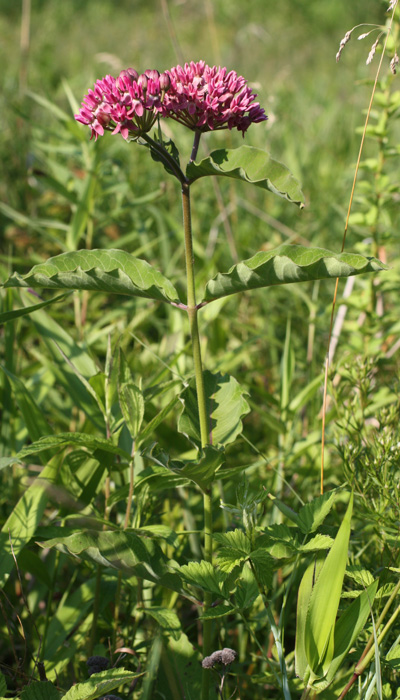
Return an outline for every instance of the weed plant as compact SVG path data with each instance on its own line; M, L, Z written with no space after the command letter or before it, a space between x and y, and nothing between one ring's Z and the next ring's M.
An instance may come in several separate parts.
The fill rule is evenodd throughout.
M5 38L3 88L4 125L0 148L6 167L0 188L2 303L0 491L0 697L44 700L129 697L135 700L245 698L399 698L399 444L398 339L399 99L396 71L400 15L396 0L356 2L285 0L266 15L265 3L135 2L135 23L126 31L132 3L59 2L23 3L22 27L31 27L31 41L23 30L18 58L15 53L21 8L0 3L0 20ZM132 142L107 134L90 143L87 130L73 119L87 86L106 73L118 76L127 65L164 67L199 59L234 68L247 76L270 120L249 126L245 139L234 129L204 133L181 125L160 109L161 119L147 106L151 129L141 122ZM359 141L364 140L341 253L343 230ZM340 63L334 66L336 47L348 28L367 22L342 43ZM58 53L51 41L66 28ZM360 116L374 90L365 126Z

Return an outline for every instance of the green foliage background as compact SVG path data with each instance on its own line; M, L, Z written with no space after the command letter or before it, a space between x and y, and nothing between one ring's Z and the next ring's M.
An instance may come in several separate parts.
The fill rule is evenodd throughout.
M68 248L122 248L150 262L183 291L183 248L179 191L145 150L108 135L88 144L89 133L71 117L94 80L127 67L165 69L179 62L201 59L235 69L253 84L270 121L250 128L245 143L265 149L287 165L302 184L307 204L302 212L284 201L241 183L206 178L197 182L193 203L196 265L199 285L244 258L287 242L321 246L339 252L362 126L379 55L369 67L364 64L375 35L359 43L353 37L337 65L334 57L345 32L358 23L384 23L386 4L373 0L247 0L168 0L85 0L32 0L30 52L20 49L21 3L0 0L1 115L0 156L4 168L0 182L0 268L2 280L15 270L21 273ZM391 270L376 277L356 277L332 367L327 422L326 489L347 483L357 492L349 561L381 576L388 593L393 582L387 567L398 567L399 477L398 383L399 195L399 105L395 102L385 134L372 133L367 143L346 249L387 259ZM201 313L201 331L206 368L235 376L247 393L251 411L244 419L244 437L228 450L230 472L216 488L214 520L217 532L240 525L237 499L246 473L250 491L256 493L261 485L296 509L318 495L321 428L321 375L327 344L334 282L267 289L216 302ZM191 452L187 439L176 430L177 416L171 400L193 369L184 317L164 305L145 300L82 292L33 315L4 326L0 361L10 375L17 376L40 408L33 435L29 425L30 405L21 410L23 391L17 380L2 378L1 456L8 457L43 434L73 431L104 438L102 419L91 396L82 397L82 386L49 340L57 335L63 350L86 378L104 371L109 334L113 348L119 342L137 384L142 382L146 400L145 425L164 411L154 439L173 459ZM11 692L19 692L26 681L44 631L55 650L48 667L59 668L63 688L84 677L96 571L92 560L77 567L50 546L45 565L33 540L17 559L29 608L14 572L8 581L0 632L0 659ZM176 556L184 564L201 556L197 531L202 528L200 495L172 476L168 489L155 476L147 487L149 457L137 457L137 499L134 526L164 526L163 557ZM103 516L102 475L96 458L87 464L79 451L62 462L60 492L50 493L48 504L31 501L43 513L41 542L57 537L52 521L67 528L81 505L85 515ZM272 648L264 611L256 606L249 630L232 615L218 629L218 643L239 649L241 698L281 697L257 645ZM135 618L139 657L148 669L161 668L157 687L151 674L134 696L144 700L165 683L171 658L186 664L190 642L174 640L175 618L166 620L156 613ZM290 576L294 581L285 601L285 641L289 666L293 661L296 591L305 566L294 567L292 559L274 572L272 602L279 611ZM33 463L27 471L15 465L0 472L1 527L38 469ZM106 573L95 649L107 654L116 578ZM196 617L190 605L170 591L158 594L151 604L176 611L189 640L196 644ZM125 515L127 476L116 474L110 521L119 525ZM137 580L132 573L123 600L121 637L131 634L130 612L138 604ZM203 157L214 148L241 146L240 133L207 134L199 154ZM283 525L282 514L275 506L257 503L259 527ZM39 300L9 289L2 294L3 311ZM384 666L387 697L398 686L398 657ZM174 124L170 134L188 158L192 136ZM321 534L333 536L346 507L339 498L337 511ZM323 699L337 698L349 669L333 688L323 692ZM371 118L375 126L388 108L382 97ZM184 528L193 533L177 547L173 532ZM15 639L15 656L26 654L18 675L9 638ZM130 451L129 432L123 429L119 446ZM398 91L395 83L382 86L381 93ZM293 679L293 697L301 697L298 682ZM160 628L169 639L162 652ZM349 577L346 591L351 595L355 580ZM26 634L18 632L17 612ZM100 392L101 375L92 385ZM137 672L136 658L128 668ZM218 508L219 496L228 507ZM65 501L63 488L72 489Z

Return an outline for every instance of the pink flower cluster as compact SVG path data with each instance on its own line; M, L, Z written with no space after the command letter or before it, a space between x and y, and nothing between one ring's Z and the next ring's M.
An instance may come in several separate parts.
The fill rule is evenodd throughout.
M264 111L255 100L256 96L242 76L238 76L234 70L227 72L226 68L208 66L204 61L187 63L182 67L178 65L167 72L171 81L171 86L166 96L165 103L169 116L174 119L194 130L204 131L236 128L244 134L250 124L260 122L268 119Z
M107 130L121 134L125 140L137 138L151 129L158 115L164 118L171 118L196 131L205 131L236 128L244 134L250 124L265 121L267 117L245 79L234 71L227 72L226 68L209 67L204 61L174 67L160 75L157 70L147 70L141 76L132 68L122 71L117 79L109 75L98 81L85 97L79 112L75 117L77 121L89 126L95 140Z
M109 75L102 79L97 81L93 90L89 90L75 119L80 122L90 127L95 140L107 130L115 134L120 132L124 139L137 138L142 134L150 130L155 122L158 113L166 112L163 105L164 95L170 84L169 76L165 73L160 75L157 70L149 70L140 76L134 69L130 68L121 72L117 79Z

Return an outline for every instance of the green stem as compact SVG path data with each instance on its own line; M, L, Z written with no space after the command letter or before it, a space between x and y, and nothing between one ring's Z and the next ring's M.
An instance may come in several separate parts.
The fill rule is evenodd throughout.
M198 323L198 309L196 304L194 262L191 221L190 191L188 182L182 182L182 200L185 244L185 252L187 287L187 310L189 321L194 367L200 427L201 444L203 448L209 443L207 410L202 365L201 350ZM212 497L210 488L204 494L204 557L206 561L212 563ZM204 620L203 625L203 657L210 655L212 639L212 620ZM201 700L209 700L209 693L210 675L208 669L203 669ZM212 594L205 593L203 613L212 605ZM196 135L193 151L197 151L199 136Z

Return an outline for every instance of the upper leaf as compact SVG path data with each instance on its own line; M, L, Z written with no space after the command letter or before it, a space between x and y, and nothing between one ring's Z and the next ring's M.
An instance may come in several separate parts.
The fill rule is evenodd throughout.
M324 249L285 244L273 250L266 252L259 252L251 258L234 265L227 273L219 273L207 283L204 301L209 301L233 294L253 289L289 283L350 276L385 269L385 265L375 258L368 258L358 254L346 253L338 254Z
M204 176L211 175L225 176L245 181L270 191L300 206L304 206L304 196L300 188L300 184L283 164L271 158L269 154L263 150L244 145L236 149L219 149L213 152L199 163L192 162L188 164L186 174L188 178L192 182Z
M53 289L65 289L98 291L150 298L163 301L179 303L178 293L170 281L145 261L139 259L124 251L113 249L109 250L83 250L65 253L61 254L33 267L30 272L22 276L15 272L4 284L5 287L35 287Z

